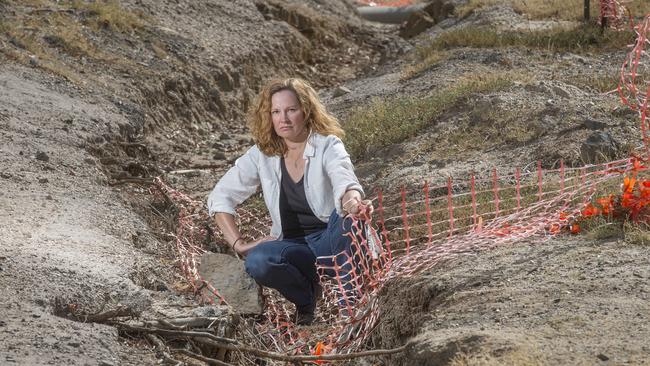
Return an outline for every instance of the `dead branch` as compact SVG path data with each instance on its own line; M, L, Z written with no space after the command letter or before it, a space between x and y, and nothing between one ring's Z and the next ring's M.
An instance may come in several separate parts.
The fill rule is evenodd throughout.
M174 349L171 351L181 353L193 358L203 361L209 364L209 365L226 366L234 366L234 365L215 359L203 356L185 349Z
M130 184L128 183L147 185L154 185L153 178L144 178L129 176L125 176L127 177L114 177L114 180L108 183L110 186L114 186L124 184Z
M147 145L146 145L142 143L124 142L119 142L119 145L123 147L136 147L146 150L148 149Z
M166 351L167 347L161 339L152 334L148 334L147 337L155 346L159 354L163 359L165 363L172 364L176 366L180 366L184 365L184 363L175 359Z
M74 9L62 9L42 8L38 8L30 11L29 12L30 15L36 13L66 13L73 14L75 13Z
M104 312L93 314L78 315L74 315L79 321L95 323L103 323L111 319L119 317L129 317L134 315L133 311L130 307L122 306L118 306L117 308Z
M162 324L163 326L171 329L182 330L190 328L210 328L210 325L223 319L214 317L190 317L188 318L176 318L161 320L157 320L153 322L145 322L146 325L156 327L156 323Z
M195 338L207 338L217 343L225 345L235 345L239 342L233 339L222 337L217 336L213 334L205 332L184 331L178 330L174 330L155 328L150 328L130 325L125 323L119 322L115 322L114 325L134 332L150 333L157 334L165 336L181 336ZM222 347L221 345L218 347Z
M322 360L327 361L342 360L399 353L403 352L412 346L412 342L394 349L380 349L346 354L318 355L287 355L274 352L265 351L245 345L239 344L236 340L217 336L213 334L205 332L183 331L154 328L149 328L139 327L117 322L115 325L122 328L133 332L150 333L168 336L179 336L190 337L199 342L218 348L248 353L252 354L259 357L289 362L300 362Z

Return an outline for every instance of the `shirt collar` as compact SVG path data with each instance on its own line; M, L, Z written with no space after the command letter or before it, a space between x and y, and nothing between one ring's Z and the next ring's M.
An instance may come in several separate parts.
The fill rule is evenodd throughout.
M315 155L315 147L313 141L314 137L315 139L315 134L312 129L311 131L310 129L310 134L307 141L303 154L304 159L305 158L310 157L314 157Z

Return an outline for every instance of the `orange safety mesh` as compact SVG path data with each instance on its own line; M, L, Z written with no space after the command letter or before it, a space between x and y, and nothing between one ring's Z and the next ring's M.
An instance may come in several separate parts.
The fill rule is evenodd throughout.
M393 7L401 7L411 5L416 1L412 0L357 0L357 3L367 6Z
M600 25L619 30L625 29L627 23L631 29L633 26L633 21L629 11L624 4L627 1L611 0L600 0L600 12L599 23Z
M650 152L648 142L647 129L648 131L647 120L648 108L650 92L650 55L649 51L650 47L650 13L645 16L644 21L637 24L634 28L637 37L621 68L621 74L618 89L622 101L633 110L638 112L641 118L641 127L643 142L646 150L646 154Z

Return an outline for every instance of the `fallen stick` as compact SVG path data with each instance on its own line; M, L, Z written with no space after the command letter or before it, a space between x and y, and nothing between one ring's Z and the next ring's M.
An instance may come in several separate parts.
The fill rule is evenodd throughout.
M158 352L163 359L165 363L172 364L178 366L184 365L184 363L173 358L170 354L166 352L167 347L161 339L152 334L148 334L147 337L156 347Z
M173 352L178 352L205 362L209 364L209 365L226 366L234 366L234 365L215 359L203 356L185 349L172 349Z
M245 345L239 344L236 340L217 336L210 333L204 332L183 331L152 328L148 328L133 326L123 323L116 322L114 325L134 332L151 333L170 336L182 336L194 338L196 341L216 347L234 351L249 353L259 357L289 362L298 362L322 360L324 361L345 360L364 357L400 353L412 346L411 342L397 348L391 349L381 349L345 354L317 355L288 355L274 352L266 351Z

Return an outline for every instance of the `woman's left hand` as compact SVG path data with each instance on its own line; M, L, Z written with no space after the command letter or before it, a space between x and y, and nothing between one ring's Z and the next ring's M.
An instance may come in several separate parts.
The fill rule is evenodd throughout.
M371 200L357 200L356 203L351 204L348 213L355 217L363 220L367 220L371 218L372 214L374 211L374 207Z

